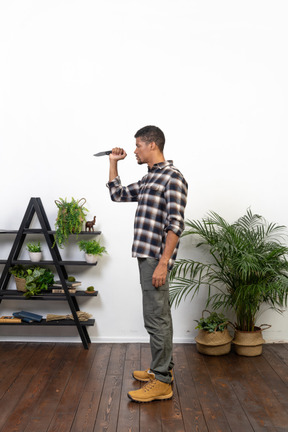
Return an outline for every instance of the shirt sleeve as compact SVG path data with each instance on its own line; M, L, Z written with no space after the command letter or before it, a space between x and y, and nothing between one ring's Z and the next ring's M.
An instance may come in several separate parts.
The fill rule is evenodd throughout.
M165 231L172 230L176 235L180 237L184 229L185 224L184 219L184 211L187 203L188 185L184 178L179 175L173 175L169 181L166 186L165 195L167 206L167 221Z
M111 200L117 202L134 202L138 201L139 186L139 182L131 184L127 186L122 186L121 181L119 176L118 176L112 181L107 183L107 187L108 187L110 192Z

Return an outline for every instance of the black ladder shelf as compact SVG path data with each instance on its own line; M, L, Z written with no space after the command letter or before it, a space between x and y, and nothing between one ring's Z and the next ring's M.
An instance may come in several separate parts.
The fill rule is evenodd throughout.
M9 231L0 231L0 234L16 234L16 236L7 260L0 260L0 264L5 264L0 280L0 303L4 300L14 299L15 300L27 300L18 291L6 289L8 285L11 275L8 269L15 264L27 264L31 261L19 260L18 258L27 234L32 234L39 233L43 234L52 257L52 261L42 261L37 264L53 264L55 267L64 290L64 294L55 294L48 292L29 298L29 300L66 300L70 308L74 320L63 320L51 321L41 320L41 322L25 323L19 323L19 325L42 325L53 326L57 325L61 326L76 325L80 338L85 349L88 349L91 341L86 327L95 325L95 319L90 319L87 321L79 321L77 313L80 309L78 304L77 297L92 297L98 294L97 290L94 294L87 294L83 291L79 291L74 294L70 293L66 281L68 276L65 265L85 265L90 266L96 264L89 264L84 261L63 261L54 238L55 231L52 231L45 211L40 198L38 197L32 197L29 202L28 206L18 231L13 230ZM38 217L41 229L37 229L29 228L35 213ZM87 234L98 235L102 232L96 232L82 232L79 234ZM7 323L1 323L0 325L7 325Z

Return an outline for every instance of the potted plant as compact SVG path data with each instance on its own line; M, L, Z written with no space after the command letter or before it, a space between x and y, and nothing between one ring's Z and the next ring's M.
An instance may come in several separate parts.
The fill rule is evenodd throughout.
M33 262L37 262L41 261L42 256L41 245L40 241L36 242L38 243L34 243L32 242L27 244L27 249L29 253L30 260Z
M87 286L86 293L91 294L95 293L95 291L94 286L89 286L88 288Z
M227 327L230 321L222 313L212 312L211 313L207 310L202 311L202 318L199 320L195 320L198 325L194 328L199 329L197 337L195 339L198 352L208 355L221 355L228 354L231 349L231 344L232 338L229 333ZM204 317L204 312L208 312L208 316Z
M28 275L27 270L24 266L20 265L15 265L15 266L9 268L9 273L13 275L15 280L16 286L17 291L26 292L26 278Z
M55 224L56 233L55 234L55 241L61 249L68 242L68 238L70 234L78 234L82 231L83 223L86 219L86 212L88 211L84 206L86 200L83 198L77 201L73 197L70 203L66 199L58 198L60 199L55 201L58 208L58 213L57 218Z
M87 241L86 240L82 240L78 242L78 243L80 251L84 251L85 253L85 258L87 263L96 263L98 258L98 256L102 256L104 254L102 253L107 253L107 252L104 246L101 246L99 242L95 240L91 240Z
M214 310L220 309L225 310L232 309L236 317L234 342L237 353L243 355L261 355L263 342L261 326L256 326L256 319L258 318L261 306L265 304L281 314L283 306L287 307L288 291L288 263L287 259L288 247L283 243L283 239L287 234L285 227L273 223L269 223L261 216L247 210L246 214L231 224L224 220L219 214L212 212L201 221L187 221L188 230L184 231L184 236L197 236L201 239L197 245L210 253L209 262L202 262L189 259L181 259L176 262L171 274L172 283L170 293L172 302L177 306L188 294L192 294L192 299L200 288L206 286L208 291L206 306L211 305ZM252 353L239 352L237 336L240 332L252 332L253 338L259 340L248 341L248 347L253 346Z
M10 273L14 275L15 279L20 277L22 280L22 287L19 289L16 282L17 290L24 291L24 296L29 297L34 296L41 293L41 291L46 290L53 285L54 281L54 276L50 269L43 268L38 266L26 267L20 265L16 265L9 269ZM25 288L23 290L23 283ZM23 279L26 283L24 284Z

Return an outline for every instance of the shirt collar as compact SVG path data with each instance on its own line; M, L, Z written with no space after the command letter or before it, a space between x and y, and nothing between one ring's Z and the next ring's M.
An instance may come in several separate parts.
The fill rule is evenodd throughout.
M172 160L166 160L163 162L158 163L154 164L150 169L148 166L148 172L155 171L157 169L162 169L166 167L166 166L170 166L174 163L173 162Z

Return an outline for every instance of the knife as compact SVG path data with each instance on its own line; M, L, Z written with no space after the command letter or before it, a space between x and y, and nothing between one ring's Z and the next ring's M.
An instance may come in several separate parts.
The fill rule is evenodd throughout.
M94 156L98 157L100 156L109 155L113 152L110 150L109 151L105 151L94 154Z

